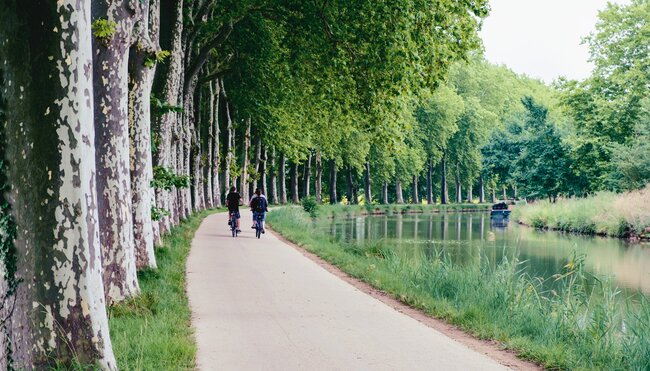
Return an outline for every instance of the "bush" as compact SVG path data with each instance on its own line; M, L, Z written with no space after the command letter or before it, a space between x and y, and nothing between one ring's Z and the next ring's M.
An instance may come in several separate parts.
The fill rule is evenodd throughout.
M307 197L302 199L302 205L304 210L309 213L312 218L316 218L318 215L318 210L319 206L317 201L315 197L311 196L313 197Z

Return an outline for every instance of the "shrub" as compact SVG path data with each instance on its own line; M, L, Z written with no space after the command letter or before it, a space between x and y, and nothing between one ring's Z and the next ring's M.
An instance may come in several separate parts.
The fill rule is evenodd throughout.
M318 215L318 208L319 206L317 201L315 197L311 196L312 197L307 197L303 198L302 203L303 209L307 212L309 213L312 218L316 218Z

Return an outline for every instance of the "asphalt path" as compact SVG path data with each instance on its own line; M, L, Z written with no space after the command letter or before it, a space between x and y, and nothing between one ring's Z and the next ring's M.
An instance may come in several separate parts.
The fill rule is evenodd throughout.
M199 370L508 370L505 366L368 295L329 272L268 232L259 239L255 238L250 212L242 211L241 234L234 239L227 227L227 213L214 214L205 219L195 235L187 264L187 290L193 315L192 321L198 346L197 365Z

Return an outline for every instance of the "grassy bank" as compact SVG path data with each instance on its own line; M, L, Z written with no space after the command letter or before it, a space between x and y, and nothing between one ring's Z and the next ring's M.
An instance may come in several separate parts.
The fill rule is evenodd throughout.
M411 252L403 254L379 241L373 241L360 245L337 242L321 229L314 228L313 221L298 206L276 209L268 215L268 223L287 238L315 253L349 274L385 291L403 302L456 325L480 338L497 340L507 348L514 349L521 357L532 360L552 369L574 369L645 370L650 368L650 303L645 299L635 307L623 307L617 296L621 294L605 283L595 286L587 284L587 274L583 270L583 257L577 256L570 260L563 275L550 278L558 281L554 291L545 291L543 281L522 274L517 261L504 261L492 269L486 260L472 267L456 266L442 254L436 253ZM325 223L323 213L318 223Z
M215 211L210 211L197 214L173 229L170 235L165 238L164 245L156 250L158 269L139 272L139 280L142 291L140 296L109 309L109 323L114 352L120 369L127 370L194 370L196 347L190 323L191 314L185 290L185 265L191 242L195 232L204 218Z
M431 213L449 211L477 211L490 210L492 204L486 204L462 203L460 204L450 204L446 205L436 204L431 205L421 204L400 204L378 205L323 205L318 208L319 216L324 216L331 217L339 215L347 215L351 216L356 215L379 214L417 213Z
M553 229L577 233L606 235L618 237L639 237L646 238L650 237L650 186L638 191L620 194L609 192L602 192L586 198L558 200L555 204L544 201L517 207L513 210L512 217L519 222L539 229Z

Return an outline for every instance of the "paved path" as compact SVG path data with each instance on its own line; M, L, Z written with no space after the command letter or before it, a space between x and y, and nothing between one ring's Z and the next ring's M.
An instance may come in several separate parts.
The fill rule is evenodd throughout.
M198 346L197 362L199 370L506 370L504 366L369 296L333 275L269 233L256 240L250 227L251 213L242 212L243 233L237 238L231 237L225 212L205 218L194 239L188 262L188 291Z

